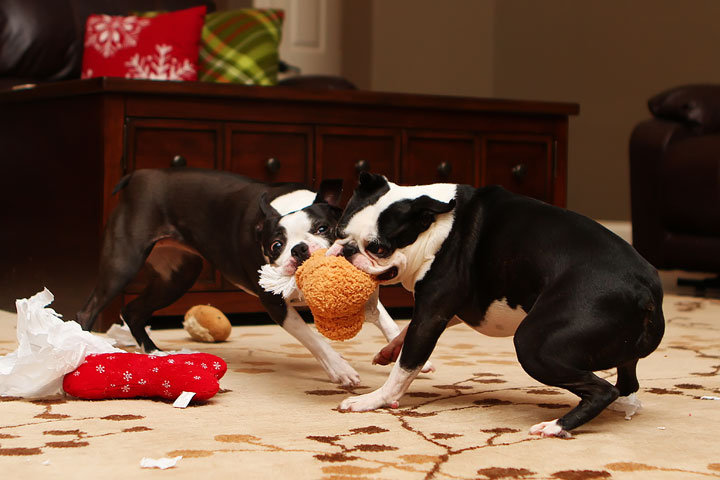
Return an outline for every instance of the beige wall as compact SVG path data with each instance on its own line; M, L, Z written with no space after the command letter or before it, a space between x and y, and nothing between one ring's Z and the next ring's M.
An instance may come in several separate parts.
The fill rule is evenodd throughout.
M344 0L341 32L343 40L342 49L342 65L341 69L344 77L352 80L360 89L372 89L372 55L373 33L373 3L366 0Z
M494 35L494 22L495 2L490 0L373 0L372 5L372 42L371 89L381 91L400 91L404 92L482 96L491 96L493 91Z
M548 0L541 2L530 0L503 0L497 3L496 33L495 95L544 99L578 101L581 106L580 116L570 122L568 207L597 218L610 219L629 219L629 173L627 151L631 130L637 122L649 116L645 101L654 94L676 84L706 82L720 83L720 62L716 61L716 46L720 46L720 2L713 0L622 0L600 1Z
M570 120L568 207L598 219L629 219L628 139L633 125L647 116L645 100L654 93L679 83L720 82L720 64L715 53L720 45L720 2L713 0L444 0L374 0L362 3L357 0L346 0L354 14L344 20L355 27L346 28L344 74L362 87L376 90L579 102L581 115ZM364 15L363 26L353 23Z

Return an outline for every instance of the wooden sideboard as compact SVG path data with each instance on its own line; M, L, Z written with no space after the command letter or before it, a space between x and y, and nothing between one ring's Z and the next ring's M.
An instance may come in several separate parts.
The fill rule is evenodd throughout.
M350 196L360 170L380 173L400 184L447 182L480 185L495 184L565 207L566 199L568 117L579 112L578 104L400 94L345 90L323 91L200 83L183 83L101 78L39 85L29 89L0 92L0 207L3 231L0 235L0 308L14 310L14 300L34 294L45 286L56 295L55 310L73 319L94 285L103 225L118 200L110 192L122 175L140 168L180 168L184 165L228 170L266 181L299 181L315 188L324 177L345 179L344 201ZM228 313L263 311L257 299L231 287L208 266L190 293L158 314L182 314L193 304L210 303ZM386 287L381 294L387 306L410 306L412 298L399 288ZM122 303L131 300L139 287L138 281L109 309L100 324L112 323Z

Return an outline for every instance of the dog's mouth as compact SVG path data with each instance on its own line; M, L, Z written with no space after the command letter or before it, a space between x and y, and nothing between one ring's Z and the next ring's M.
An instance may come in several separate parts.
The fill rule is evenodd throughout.
M296 258L292 258L283 264L277 265L275 267L278 272L282 275L287 276L291 276L295 275L296 269L300 266L301 262L298 262Z
M394 266L389 269L379 274L375 277L378 281L383 282L388 281L393 279L398 276L399 271L397 267L395 266Z

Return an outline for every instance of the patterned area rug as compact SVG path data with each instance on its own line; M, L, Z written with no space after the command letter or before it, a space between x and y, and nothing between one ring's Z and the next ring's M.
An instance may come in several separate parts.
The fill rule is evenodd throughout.
M369 364L373 354L385 343L376 328L368 324L354 340L334 344L362 375L362 386L348 390L333 386L308 352L277 326L234 327L230 340L217 344L194 343L183 330L160 330L152 335L163 349L190 348L220 355L230 368L221 382L222 391L207 403L179 409L167 402L144 399L88 401L67 399L40 401L0 397L0 470L5 478L179 478L281 478L339 480L392 479L637 479L720 478L720 455L716 437L720 427L720 400L701 399L720 397L720 301L667 295L665 305L668 332L659 350L638 364L644 410L628 421L621 413L608 411L575 431L572 439L542 439L526 434L531 424L556 418L578 401L572 394L534 382L516 362L511 338L487 338L461 325L445 331L432 357L437 372L417 378L399 408L363 413L341 413L335 408L346 395L368 392L381 385L390 369ZM0 355L15 349L13 313L0 313ZM183 456L170 471L140 469L140 459Z

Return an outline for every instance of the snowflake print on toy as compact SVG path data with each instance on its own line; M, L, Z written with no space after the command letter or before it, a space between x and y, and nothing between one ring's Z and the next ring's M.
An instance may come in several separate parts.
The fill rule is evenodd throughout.
M167 399L175 399L183 392L194 392L194 400L208 400L219 391L219 379L226 373L227 365L221 358L210 354L200 353L165 355L167 356L129 353L112 353L106 354L89 355L77 369L64 376L63 389L70 395L84 399L131 398L140 397L159 397Z
M91 15L87 21L83 57L82 78L101 77L105 76L157 80L193 81L197 79L197 67L200 38L205 15L206 7L202 6L159 15L153 18L142 18L135 16L127 16Z

